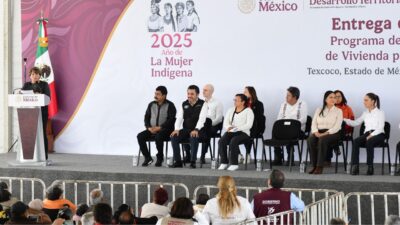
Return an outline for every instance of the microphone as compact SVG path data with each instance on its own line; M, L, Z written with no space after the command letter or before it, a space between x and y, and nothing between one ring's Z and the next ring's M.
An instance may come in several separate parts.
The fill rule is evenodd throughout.
M27 68L27 58L23 58L24 64L24 78L23 81L25 85L26 82Z

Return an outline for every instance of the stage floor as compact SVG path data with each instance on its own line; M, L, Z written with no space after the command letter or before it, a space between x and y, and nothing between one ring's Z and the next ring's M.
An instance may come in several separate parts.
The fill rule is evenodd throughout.
M53 180L60 179L73 179L115 181L144 181L177 182L186 184L190 189L198 185L207 184L215 185L219 176L224 175L229 175L234 177L237 181L237 185L248 186L264 186L269 173L268 171L257 172L253 164L249 165L248 170L244 170L244 165L241 166L241 170L232 172L226 171L211 170L209 161L201 168L192 169L188 168L179 168L173 169L164 167L155 167L154 164L148 167L132 167L132 156L89 155L67 154L50 154L50 158L53 162L53 165L45 167L10 167L7 162L15 160L16 153L0 154L0 176L35 177L44 180L46 184L50 184ZM290 173L289 167L283 166L273 167L283 170L286 176L286 186L296 188L318 188L333 189L347 193L357 191L400 191L400 177L396 176L390 176L385 165L385 175L381 175L381 164L375 164L375 176L364 176L366 175L353 176L346 174L342 164L339 165L338 173L334 174L334 162L331 167L324 170L324 174L320 175L311 175L304 173L300 173L298 163L296 165ZM362 166L360 170L361 175L366 172L366 167Z

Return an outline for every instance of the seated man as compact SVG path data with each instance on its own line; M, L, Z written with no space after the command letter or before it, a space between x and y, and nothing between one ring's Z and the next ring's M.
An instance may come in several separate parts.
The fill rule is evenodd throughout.
M182 161L180 153L180 142L189 140L190 146L190 153L186 150L187 157L190 161L190 168L196 168L197 151L200 139L204 139L206 135L202 128L204 124L198 124L199 118L207 116L205 110L201 113L204 102L204 100L198 98L199 92L199 88L195 85L190 85L187 90L187 100L182 103L182 106L178 113L176 122L175 123L175 130L171 134L171 143L173 148L174 162L170 167L173 168L182 167Z
M285 179L283 172L279 170L272 170L272 171L268 180L268 185L269 189L255 195L251 204L253 206L253 210L256 217L262 217L286 211L291 210L298 211L303 211L305 206L303 201L296 196L295 194L281 190L283 188ZM280 219L278 216L276 224L280 224Z
M287 90L286 101L283 103L281 105L277 120L286 119L292 119L300 121L302 127L302 131L304 131L308 113L307 106L306 102L299 100L300 94L300 90L296 87L289 87ZM275 158L273 162L274 165L282 165L283 161L283 151L281 147L275 147ZM287 166L289 165L289 157L291 146L286 146L288 155ZM294 161L294 156L292 160L292 166Z
M170 134L173 130L173 126L175 121L176 109L174 105L171 101L167 100L167 88L163 86L160 86L156 88L154 99L156 99L150 103L147 108L144 121L145 123L146 130L138 134L137 137L140 148L140 150L145 158L142 166L147 166L151 164L153 160L150 154L146 143L150 138L154 137L158 153L157 154L157 160L155 166L158 167L162 166L163 159L164 157L163 153L164 141L168 140Z
M222 103L213 97L214 89L213 85L208 84L203 87L203 95L205 102L204 102L201 114L206 113L206 117L200 116L199 120L196 127L200 127L203 125L203 129L205 129L206 135L206 139L202 145L202 150L200 159L202 164L206 163L205 162L205 154L207 153L210 142L210 137L216 135L219 129L219 125L222 124L223 114L223 107Z

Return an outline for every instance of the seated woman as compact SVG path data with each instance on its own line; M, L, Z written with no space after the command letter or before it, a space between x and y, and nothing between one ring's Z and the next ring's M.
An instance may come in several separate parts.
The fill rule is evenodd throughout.
M343 114L343 118L346 119L354 120L354 114L351 107L347 104L347 100L344 94L341 90L335 90L334 92L336 101L335 106L340 109L341 109ZM327 154L325 166L330 166L331 164L331 160L333 156L333 149L329 149ZM346 125L345 128L345 135L348 136L352 136L353 132L353 127ZM335 149L336 153L336 154L340 154L340 149Z
M374 152L374 148L378 145L383 142L385 138L384 131L385 121L385 117L384 112L380 110L380 102L379 98L376 94L372 93L367 93L364 99L364 105L367 110L363 112L362 116L355 120L345 119L346 124L354 127L359 125L364 122L365 128L364 134L354 140L353 145L352 158L351 162L352 164L352 168L351 175L359 175L359 151L361 146L365 146L367 151L367 164L368 166L367 175L373 175L374 171L373 164Z
M252 86L246 86L243 93L248 99L246 106L252 109L252 110L254 114L254 118L253 125L250 130L250 137L253 138L258 137L259 135L264 133L265 129L265 124L264 107L263 103L258 99L256 89ZM250 163L250 155L252 144L250 141L247 145L246 143L247 164L248 163ZM240 153L240 155L243 160L243 157Z
M153 195L153 202L144 204L141 211L141 217L144 218L149 218L153 216L155 216L159 219L169 214L169 209L166 205L166 204L168 200L168 192L163 188L161 187L156 190L155 191Z
M72 202L68 200L63 197L63 190L57 185L53 185L47 189L47 196L45 200L43 202L43 210L50 218L53 222L57 217L58 211L61 209L65 208L66 206L70 208L73 214L74 212L75 214L77 207Z
M219 191L216 197L209 200L206 204L203 210L203 214L208 224L235 224L251 219L255 218L253 211L250 204L247 199L237 196L237 191L234 179L229 176L221 176L218 181L218 185Z
M247 97L243 94L237 94L234 100L234 108L229 109L224 119L224 128L226 131L219 141L219 153L221 157L221 164L218 170L225 170L226 168L231 171L237 170L239 168L238 163L238 155L240 151L239 145L247 143L250 141L250 130L253 124L254 118L253 112L250 108L246 107L247 101ZM227 152L228 145L231 152L230 159L228 160ZM232 165L228 168L229 161Z
M341 126L343 120L343 116L342 112L339 108L335 107L335 95L333 91L327 91L324 95L323 103L323 107L316 110L313 118L312 125L311 134L307 141L308 147L310 151L311 162L314 168L308 174L322 174L323 170L323 166L327 151L331 148L331 146L338 142L340 138L340 134Z
M184 225L204 225L208 224L205 219L203 215L200 213L194 213L193 204L190 199L186 198L187 197L182 197L175 200L171 209L170 215L158 220L156 224L157 225L179 224Z

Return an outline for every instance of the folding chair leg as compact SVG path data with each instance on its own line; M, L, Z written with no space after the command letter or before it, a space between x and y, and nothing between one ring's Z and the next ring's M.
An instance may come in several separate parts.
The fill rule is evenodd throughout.
M211 160L214 160L215 156L213 150L211 146L211 139L208 143L208 148L210 152Z
M308 161L309 149L307 146L306 150L305 163L305 169L307 169Z
M390 148L388 144L387 149L389 166L388 165L389 169L389 175L390 173L391 167L391 163Z
M338 157L339 159L337 152L336 154L336 158L335 169L335 173L337 173L338 169Z
M135 166L139 166L140 158L141 152L140 148L138 154L137 165Z
M343 142L341 145L343 154L343 159L344 167L344 171L347 172L347 152L346 154Z
M272 169L272 157L271 150L271 146L269 146L269 153L270 167L271 171Z
M166 153L164 157L165 161L165 163L167 163L168 155L168 141L165 142L166 148L165 146L166 152Z
M384 165L385 153L385 149L383 146L382 151L382 175L384 175Z
M247 161L248 157L247 150L246 148L245 161L245 170L247 170Z
M257 167L257 157L258 143L258 139L255 139L255 144L253 149L254 153L253 151L254 155L254 162L256 169Z
M213 138L213 154L215 158L215 154L216 150L215 152L216 144L216 138ZM217 155L217 157L218 157L218 156Z
M299 158L299 166L302 162L302 154L299 144L297 143L298 152Z
M292 170L292 162L291 164L293 157L294 146L292 144L290 148L289 159L289 169L290 173Z

